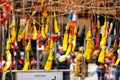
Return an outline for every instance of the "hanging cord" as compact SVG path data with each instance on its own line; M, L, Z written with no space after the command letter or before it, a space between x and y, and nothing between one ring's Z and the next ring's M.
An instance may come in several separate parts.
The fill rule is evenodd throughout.
M97 9L100 8L98 9L103 9L103 7L95 7L93 8ZM59 14L62 15L68 14L69 13L65 11L63 14ZM92 8L87 6L85 7L90 10ZM110 12L109 10L107 11L111 14L113 14L111 10ZM84 8L83 7L83 6L79 6L78 8ZM119 17L115 17L115 18L120 20ZM120 7L115 7L115 9L118 8ZM78 11L80 12L81 10L81 9ZM48 17L52 17L54 16L50 16ZM39 17L34 17L37 18ZM118 9L117 11L119 11ZM88 13L90 13L89 11ZM15 16L17 16L16 14ZM22 14L21 16L23 16ZM107 8L106 7L106 9L107 9ZM97 13L97 12L96 11L96 13ZM57 14L57 16L58 16L58 15ZM107 16L106 15L106 17L107 17Z
M85 56L83 56L86 49L86 39L85 37L84 42L82 53L82 64L83 62L82 67L82 73L84 73L82 79L83 80L85 80L85 74L86 76L85 71L86 66L85 63L86 65L86 61L84 57ZM83 20L83 26L85 26L85 10L82 10L82 12L83 16L82 14ZM85 4L84 7L83 9L85 9Z
M40 19L41 15L40 17L40 12L39 12L38 17L39 18L38 23L35 19L34 21L39 25L39 30L38 28L39 34L40 36L41 30L40 32L41 26L40 22L41 24L41 17ZM39 11L40 11L41 10L37 10ZM40 4L39 6L41 6ZM37 4L38 4L38 3L37 2ZM38 7L37 6L37 8L38 8Z
M115 24L114 33L115 36L117 33L117 20L115 20Z
M50 26L49 33L52 34L53 34L53 30L52 26L54 21L53 22L53 17L50 17L51 20L49 21L51 21ZM50 15L53 16L55 14L51 12L50 11ZM52 4L50 4L50 8L52 9Z
M106 6L106 0L105 0L104 4L105 12L105 22L107 18L106 19L107 14L106 16L107 11Z
M108 64L107 66L109 70L108 75L108 80L110 80L110 68L111 68ZM110 5L110 3L108 3L108 8ZM108 23L107 26L108 28ZM107 4L106 5L107 7ZM108 35L107 34L107 36L108 36Z
M61 18L60 11L58 13L58 18L60 19L57 19L58 21L59 32L58 33L60 32L60 28ZM60 9L60 7L58 8ZM57 17L56 16L56 18L57 18Z
M12 68L12 65L10 65L9 70L11 78L11 80L13 80ZM14 14L14 8L12 11L12 14ZM10 22L9 20L9 24L10 26ZM13 59L11 62L13 63ZM13 20L13 16L12 19L10 20ZM16 26L11 26L14 27ZM9 36L9 38L10 38L10 37ZM13 55L14 55L14 54L13 53Z

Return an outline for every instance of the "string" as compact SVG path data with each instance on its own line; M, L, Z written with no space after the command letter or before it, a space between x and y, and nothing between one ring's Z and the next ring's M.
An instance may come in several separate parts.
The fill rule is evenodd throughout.
M102 8L100 7L94 7L97 9L98 8L103 9L103 6ZM86 5L82 6L77 6L80 8L85 6ZM93 7L89 8L87 5L86 8L91 9ZM18 9L14 10L17 11L18 11ZM35 8L33 7L35 6L31 7L31 8ZM67 3L66 7L68 5ZM56 2L59 3L61 2ZM120 7L115 7L118 8ZM21 9L20 7L19 10ZM54 3L54 2L53 1L53 3ZM52 6L52 3L51 4ZM65 3L64 2L64 4L65 4ZM47 4L46 3L46 5L47 5ZM70 4L69 3L69 5L70 5ZM25 9L25 8L24 7L24 9ZM59 10L58 9L58 11L59 11ZM66 12L65 11L65 13L66 13ZM112 12L111 11L111 13L112 13Z
M36 20L33 20L38 24L39 24L39 29L38 31L40 32L39 35L41 33L40 29L41 29L41 25L39 23L41 22L42 17L41 19L40 16L41 17L39 12L38 16L39 15L38 19L39 17L39 19L38 23ZM37 5L36 7L38 8ZM39 6L41 6L40 4ZM38 4L38 3L37 2L37 4ZM40 10L39 9L39 11L40 11Z
M107 17L106 16L109 16L107 15L108 13L108 9L107 8L109 7L109 3L108 5L106 0L105 0L104 5L105 8L105 21L107 21ZM107 26L108 26L108 25L107 24Z

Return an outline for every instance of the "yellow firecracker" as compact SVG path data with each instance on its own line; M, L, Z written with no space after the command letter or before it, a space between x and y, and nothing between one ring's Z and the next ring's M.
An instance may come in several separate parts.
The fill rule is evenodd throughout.
M56 13L54 11L54 27L55 33L58 33L59 32L59 28L58 23L56 17Z
M20 21L20 27L18 32L18 36L17 41L20 42L22 38L22 34L23 30L22 27L23 29L23 23L24 22Z
M45 28L45 33L47 36L49 29L49 19L47 17L47 22Z
M6 53L6 60L7 58L5 66L3 68L3 72L5 72L8 68L9 70L9 68L11 64L12 58L11 54L9 50L7 50Z
M63 51L66 51L68 46L68 32L67 30L64 34L63 42L62 47L63 45Z
M48 71L51 70L52 66L53 56L53 51L54 50L50 49L50 52L47 60L45 65L44 69Z
M54 54L53 56L53 50L54 44L52 38L50 38L50 43L49 47L50 45L50 50L48 58L45 65L44 69L48 71L51 70L52 66L53 58Z
M105 56L106 46L103 46L98 58L98 62L103 63L104 63L105 59Z
M34 27L33 38L33 40L36 40L37 38L37 30L35 25L35 21L33 21Z
M114 65L117 66L118 66L118 65L120 61L120 49L118 49L117 53L118 51L118 57Z
M105 46L106 46L106 41L107 41L106 37L107 39L106 30L107 26L107 22L105 20L103 28L104 30L102 34L102 38L100 42L100 47Z
M86 41L86 48L85 52L83 56L85 57L85 59L89 61L90 59L90 55L92 51L92 38L91 40L92 36L90 29L89 30L87 33L86 38L87 43Z
M30 62L29 55L30 53L29 52L31 49L31 44L30 39L28 43L27 42L26 51L26 55L25 64L23 68L23 71L27 71L29 67Z
M59 58L59 62L61 62L65 61L68 56L70 53L71 44L70 46L69 44L67 51L65 55L63 55Z

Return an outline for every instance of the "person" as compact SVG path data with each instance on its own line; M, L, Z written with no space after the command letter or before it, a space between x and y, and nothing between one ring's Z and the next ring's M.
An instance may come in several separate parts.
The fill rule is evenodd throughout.
M70 59L70 80L75 80L75 65L74 58L72 56Z
M112 47L110 48L107 50L106 49L105 56L105 71L106 75L105 73L105 79L108 80L113 80L112 70L111 67L113 66L111 66L113 63L113 53L114 49Z
M111 67L113 66L111 66L113 63L113 53L114 49L112 48L108 49L110 50L106 50L104 54L105 54L104 57L104 63L98 62L98 58L100 54L101 50L102 49L98 49L94 51L93 50L92 56L95 60L96 59L97 70L98 80L102 79L103 80L113 80L113 79L112 73L114 73L110 71L112 71Z
M76 55L76 61L75 74L76 78L80 77L81 79L82 80L85 76L86 78L88 74L87 69L88 71L88 64L85 60L85 66L84 63L84 58L82 53L83 51L83 47L79 47L79 50L77 54Z
M25 57L21 56L18 62L18 70L22 70L24 66L24 58Z
M57 63L56 61L57 65L57 69L68 69L69 67L68 59L64 60L66 61L60 62L59 59L63 54L64 56L64 52L62 46L57 53L56 55ZM69 75L69 72L63 72L63 80L70 80L68 79Z
M68 64L67 59L65 61L61 62L60 63L59 59L63 54L64 56L64 52L62 48L62 46L57 53L56 55L57 63L57 69L67 69L68 68Z
M119 80L120 74L120 48L116 48L114 52L113 51L114 55L114 60L115 64L114 65L116 69L115 70L115 77L114 75L115 79L113 80Z
M4 67L6 63L5 58L3 55L0 61L0 69L2 69L3 65Z
M100 55L101 49L99 50L99 54L98 54L96 59L97 71L98 80L105 80L105 68L104 63L98 62L98 59Z
M41 69L44 69L46 61L47 61L49 54L49 47L47 47L42 51L41 56L41 60L40 58L41 65Z
M30 65L32 70L38 69L37 68L37 61L34 56L33 58L32 56L32 59Z
M48 46L46 46L44 50L43 50L41 54L40 52L40 54L39 58L40 56L39 63L40 67L39 65L40 69L45 69L45 67L46 65L47 67L46 62L49 62L50 47ZM52 55L53 55L52 58L53 56L52 63L50 59L51 69L54 69L56 66L55 60L54 51ZM49 63L47 63L47 64L48 64Z
M79 41L78 41L80 46L84 46L85 33L86 27L85 29L85 25L83 25L82 30L80 34Z
M82 72L82 65L81 67L82 63L82 57L83 59L82 52L82 48L83 47L79 48L79 51L76 55L76 61L75 74L76 77L82 77L83 73Z

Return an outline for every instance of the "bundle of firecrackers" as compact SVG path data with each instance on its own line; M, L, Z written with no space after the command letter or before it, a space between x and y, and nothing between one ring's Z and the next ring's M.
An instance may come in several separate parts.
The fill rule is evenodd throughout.
M6 40L6 53L7 59L6 64L3 68L3 71L6 71L10 66L12 62L12 57L10 50L11 48L15 52L21 48L21 46L18 45L18 42L21 42L23 48L24 47L26 52L25 55L26 55L25 60L25 64L23 68L23 71L27 71L29 69L30 61L29 57L32 46L31 45L31 40L36 40L38 48L41 48L43 44L44 46L44 50L49 50L49 55L44 68L46 70L51 70L52 66L52 62L54 54L53 55L54 49L54 42L58 42L60 46L62 47L65 54L63 55L59 58L59 62L61 62L65 61L70 54L75 52L77 41L77 28L78 30L77 23L77 6L73 6L70 8L69 19L67 23L66 22L65 30L62 37L61 35L60 34L60 28L57 18L56 12L54 12L53 19L54 19L53 26L54 34L52 33L51 32L50 22L49 17L44 9L45 8L42 8L42 12L43 16L41 19L41 25L39 30L37 25L36 27L36 20L33 19L31 23L30 17L28 17L25 19L20 19L19 27L18 32L16 31L17 27L16 20L15 22L15 17L13 16L9 29L9 31L8 31L10 38L9 36ZM90 61L91 54L93 56L95 56L97 55L99 51L96 51L100 49L101 49L100 56L100 57L98 60L99 62L104 63L105 52L106 52L110 49L111 43L108 43L108 36L110 35L113 25L109 26L107 22L105 19L104 24L101 28L100 20L100 16L98 16L97 20L97 24L96 26L91 18L90 21L90 25L86 34L86 36L82 34L84 34L84 29L82 30L80 34L82 38L80 43L85 43L83 42L85 39L86 43L83 45L80 46L85 46L85 48L83 56L86 60ZM114 43L113 42L113 47L116 48L120 45L118 45L119 41L117 37L116 36ZM41 6L43 7L44 5L44 1ZM110 54L109 56L108 54L107 57L111 58ZM62 38L63 39L59 39L60 35ZM32 24L32 25L29 24L33 23ZM41 42L45 41L44 42L44 43ZM97 33L96 31L97 28ZM96 35L93 35L94 34Z

